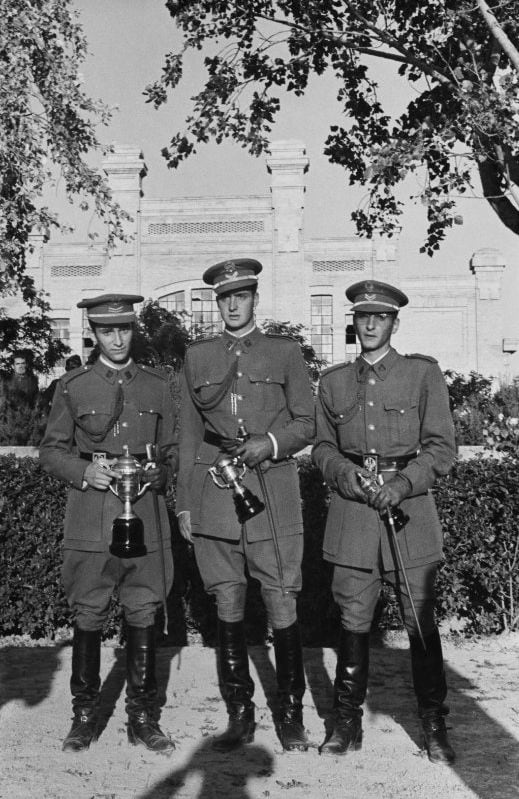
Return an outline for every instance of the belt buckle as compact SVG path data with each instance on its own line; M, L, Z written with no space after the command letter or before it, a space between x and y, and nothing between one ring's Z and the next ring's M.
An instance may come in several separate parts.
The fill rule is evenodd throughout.
M379 453L364 453L362 457L363 459L363 467L370 472L374 474L378 474L379 466Z
M92 453L92 461L94 462L102 459L106 460L106 458L107 452L96 451Z

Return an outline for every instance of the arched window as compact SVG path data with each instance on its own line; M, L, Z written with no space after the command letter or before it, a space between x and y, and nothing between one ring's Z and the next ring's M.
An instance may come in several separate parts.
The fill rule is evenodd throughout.
M161 306L169 311L186 317L185 324L199 335L208 335L221 330L221 319L213 290L209 288L200 288L202 289L181 290L159 297L158 301Z

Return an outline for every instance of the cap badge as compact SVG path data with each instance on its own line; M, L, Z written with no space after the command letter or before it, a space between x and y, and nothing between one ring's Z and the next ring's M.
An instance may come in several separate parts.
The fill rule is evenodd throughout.
M223 271L227 279L233 279L238 277L239 275L237 267L235 263L231 261L227 263Z
M375 287L371 281L367 281L365 284L365 291L368 292L373 292Z

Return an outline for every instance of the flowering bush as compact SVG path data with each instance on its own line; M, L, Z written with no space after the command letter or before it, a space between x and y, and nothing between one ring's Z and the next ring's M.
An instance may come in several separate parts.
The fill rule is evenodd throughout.
M506 416L500 412L495 419L488 422L482 431L483 441L486 448L508 453L512 455L517 455L519 451L519 417Z

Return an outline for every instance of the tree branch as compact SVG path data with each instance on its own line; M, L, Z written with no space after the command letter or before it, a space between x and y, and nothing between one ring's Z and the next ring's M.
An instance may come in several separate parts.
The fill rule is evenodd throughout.
M506 34L485 0L476 0L479 9L492 35L499 44L503 51L508 57L514 66L515 70L519 72L519 52Z

